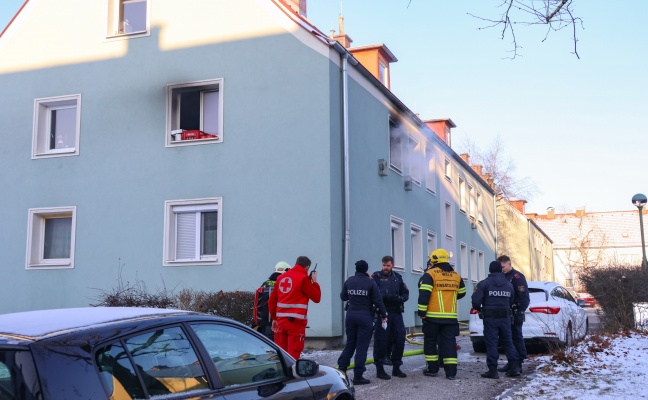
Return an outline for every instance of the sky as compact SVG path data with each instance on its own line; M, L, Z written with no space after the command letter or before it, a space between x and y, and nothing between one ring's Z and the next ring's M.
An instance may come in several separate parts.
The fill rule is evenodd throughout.
M512 48L510 37L501 40L501 28L481 29L487 24L468 14L494 18L500 16L502 0L471 0L458 1L422 0L309 0L307 11L309 20L327 34L332 29L338 30L338 18L341 10L345 20L345 31L357 46L384 43L398 59L391 67L391 91L422 119L450 118L458 125L453 130L453 148L460 153L468 139L484 149L500 138L507 155L516 165L515 175L519 178L530 178L535 184L539 193L527 199L526 212L545 213L549 206L559 212L571 211L584 206L589 211L606 211L635 209L630 200L635 193L648 193L648 184L643 163L648 147L648 31L642 18L648 14L648 0L627 0L613 3L601 0L573 0L575 15L583 19L583 28L577 27L579 59L572 54L574 45L570 29L550 33L545 41L546 26L515 26L520 56L513 60L508 59ZM0 27L4 27L22 4L24 0L0 0Z

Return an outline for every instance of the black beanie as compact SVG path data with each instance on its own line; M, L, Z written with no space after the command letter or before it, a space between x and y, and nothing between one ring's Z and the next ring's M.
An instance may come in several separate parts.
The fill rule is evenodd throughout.
M498 261L492 261L489 266L489 273L501 273L502 271L502 264Z
M356 268L356 272L367 273L368 269L368 265L366 261L362 260L360 260L355 263Z

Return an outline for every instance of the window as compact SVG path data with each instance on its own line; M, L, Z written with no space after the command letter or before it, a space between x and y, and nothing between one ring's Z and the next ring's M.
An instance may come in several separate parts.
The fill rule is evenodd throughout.
M386 87L389 87L389 84L388 69L387 65L381 61L379 61L379 79L382 84Z
M400 269L404 269L405 261L405 237L404 233L403 220L392 216L391 219L391 238L392 256L394 259L394 267Z
M448 126L446 126L445 129L445 133L446 141L447 145L451 147L451 128Z
M459 187L460 207L460 211L465 213L467 204L466 199L466 185L464 179L461 177L459 177Z
M423 272L424 266L423 256L422 231L421 227L412 224L410 229L411 235L411 254L412 272Z
M221 264L222 236L222 198L207 198L209 199L169 201L165 202L165 251L164 266L181 264L186 265Z
M209 390L206 375L190 342L181 327L169 327L149 332L128 339L123 342L117 342L98 350L95 357L102 381L110 398L146 398L193 391ZM141 382L138 378L136 369L142 377Z
M477 211L477 219L480 223L481 222L483 221L482 210L482 194L479 192L478 191L476 195Z
M223 79L214 79L183 84L169 85L167 92L167 145L180 145L221 142L223 137L223 103L222 99Z
M399 123L391 119L389 121L390 156L390 166L399 172L402 172L402 146L403 134Z
M470 275L471 279L474 283L478 281L478 274L477 257L476 250L472 248L470 250Z
M480 281L484 279L485 279L485 267L484 260L485 262L484 254L481 250L478 254L479 263L478 270L477 279Z
M214 364L221 382L226 388L248 384L263 385L264 381L273 381L285 379L287 375L284 370L280 353L275 347L256 337L236 327L209 323L198 323L190 325L205 347Z
M66 268L73 268L75 237L75 225L76 207L62 207L58 208L29 209L27 249L27 268L49 268L53 267Z
M148 19L149 11L149 1L145 0L108 0L108 23L107 36L116 36L138 34L148 34L149 24Z
M428 255L433 251L437 249L437 237L436 233L428 230L427 235L427 253Z
M469 211L469 215L472 217L476 216L475 215L475 204L474 189L472 186L468 185L468 195ZM471 219L474 221L474 218Z
M430 148L426 148L426 159L427 163L426 176L426 188L429 192L434 193L436 192L436 184L435 165L435 161L434 156Z
M449 159L446 158L444 164L444 168L445 176L447 180L452 181L451 173L452 173L451 163Z
M467 245L463 243L461 243L460 248L460 262L459 267L457 271L461 276L462 278L466 279L469 270L468 259L468 252Z
M414 182L420 185L421 179L421 172L420 149L420 143L411 137L409 137L409 173L412 178Z
M79 155L80 112L81 94L39 99L35 99L32 151L32 158Z
M453 226L452 221L453 223L452 214L452 208L451 204L446 202L445 205L445 233L446 237L451 238L454 236L453 233Z
M0 349L0 398L8 400L19 399L37 399L42 398L41 390L38 377L31 352L27 347L22 349Z

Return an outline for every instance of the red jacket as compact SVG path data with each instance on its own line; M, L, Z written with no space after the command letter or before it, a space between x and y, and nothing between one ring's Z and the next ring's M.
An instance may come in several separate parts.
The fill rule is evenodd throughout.
M320 285L311 281L305 269L301 266L297 265L278 277L275 287L270 296L268 304L272 321L281 318L293 318L306 320L309 299L318 304L321 299L321 292Z

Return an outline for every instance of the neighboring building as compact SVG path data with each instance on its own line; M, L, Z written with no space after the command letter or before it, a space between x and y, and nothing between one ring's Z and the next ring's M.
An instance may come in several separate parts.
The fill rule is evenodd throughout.
M305 0L182 0L28 0L0 38L0 85L3 89L2 128L8 140L0 151L0 185L4 188L0 222L1 273L10 281L0 295L0 312L88 305L98 294L125 282L143 281L148 287L189 288L200 290L254 290L278 260L292 262L301 254L318 263L319 279L324 292L321 304L311 306L308 337L341 337L344 311L339 296L344 279L354 273L353 261L367 259L372 271L380 269L380 257L391 253L411 292L404 321L409 327L416 324L416 286L430 251L441 246L454 253L452 260L465 280L475 282L486 277L485 265L496 256L494 193L484 180L389 90L391 62L397 60L384 45L348 49L307 22ZM468 319L469 300L459 301L460 319ZM453 123L446 119L443 135L448 135Z
M536 222L524 215L526 200L510 200L500 199L497 203L498 249L498 254L506 254L511 258L514 268L525 274L527 280L540 281L555 281L553 243L551 237L544 232Z
M642 251L638 210L628 211L586 212L584 207L577 209L575 213L568 213L556 214L553 208L549 208L546 215L528 214L528 216L552 238L556 273L556 281L568 287L578 287L578 270L584 267L593 267L619 264L624 265L640 265L642 261Z

